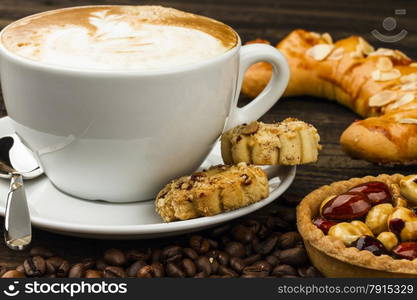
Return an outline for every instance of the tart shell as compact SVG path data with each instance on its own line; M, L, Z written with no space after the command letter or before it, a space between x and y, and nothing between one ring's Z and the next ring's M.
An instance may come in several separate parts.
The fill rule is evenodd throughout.
M388 255L375 256L371 252L364 250L361 251L354 247L346 247L342 241L331 236L326 235L312 223L312 219L319 215L319 208L322 201L329 196L342 194L354 186L371 181L379 181L384 182L389 186L392 184L398 184L404 176L399 174L389 175L384 174L376 177L368 176L361 178L352 178L351 180L335 182L317 189L306 196L297 207L297 227L304 241L309 256L314 266L326 277L417 277L417 260L412 261L404 259L395 259Z

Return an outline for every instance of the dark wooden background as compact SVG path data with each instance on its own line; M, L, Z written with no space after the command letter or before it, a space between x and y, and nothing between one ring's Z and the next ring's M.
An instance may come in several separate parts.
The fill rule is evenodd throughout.
M342 1L336 0L179 0L166 1L132 0L128 1L106 0L90 1L74 0L0 0L0 28L19 18L38 12L61 7L94 4L156 4L169 6L218 19L234 27L245 41L259 37L265 38L275 43L291 30L298 28L331 33L334 38L339 38L354 34L360 34L378 47L394 47L402 50L417 60L417 1L397 0L367 0ZM296 117L314 124L319 130L324 148L317 164L299 167L296 178L289 192L301 197L319 186L339 180L383 173L412 173L417 171L416 167L399 167L391 168L378 166L362 161L349 159L341 150L338 141L341 132L358 116L336 103L320 99L305 97L282 99L261 119L268 122L282 119L289 116ZM162 242L157 240L149 241L99 241L61 236L34 229L34 245L46 245L58 253L74 261L82 257L99 255L106 247L139 247ZM398 27L390 33L393 34L404 28L409 32L406 38L394 44L385 44L376 40L370 33L372 29L378 29L383 33L390 34L382 29L382 21L391 15L397 19ZM0 237L0 265L13 266L21 263L28 252L15 252L8 250ZM406 9L406 16L395 16L394 9ZM2 99L0 99L0 116L7 115ZM249 99L241 99L244 104Z

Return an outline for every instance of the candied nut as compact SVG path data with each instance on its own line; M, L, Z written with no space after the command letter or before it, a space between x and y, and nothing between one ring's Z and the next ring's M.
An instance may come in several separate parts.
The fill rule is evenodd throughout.
M368 101L368 105L371 107L380 107L390 103L397 99L397 92L388 90L387 90L376 94L370 97Z
M403 196L410 202L414 205L417 205L417 175L411 175L404 177L400 182L400 192L402 196ZM416 119L416 123L417 125L417 121Z
M346 246L349 246L361 236L364 235L368 235L373 236L372 232L367 227L363 222L359 221L352 221L351 223L345 222L339 223L333 226L329 230L328 235L336 238L341 240Z
M359 192L363 193L368 197L372 204L372 205L376 205L384 203L390 203L392 200L392 196L388 186L383 182L379 181L371 181L364 183L356 186L350 189L348 192Z
M330 53L333 49L334 47L333 45L325 44L320 44L316 45L307 50L307 55L318 61L321 61L325 59Z
M358 218L364 217L371 208L371 203L368 197L364 193L356 192L348 192L337 196L333 198L324 205L321 212L322 216L327 219L334 220L352 220Z
M398 184L391 184L390 187L392 193L393 201L393 206L396 207L406 207L408 206L407 202L402 196L400 192L400 188Z
M406 242L400 244L393 249L393 253L399 258L413 260L417 258L417 242Z
M417 62L413 62L412 64L411 62L409 66L412 67L417 67Z
M396 235L392 232L386 231L382 232L377 236L377 238L384 246L388 251L391 251L398 243L398 239Z
M365 235L366 236L361 236L358 240L354 241L350 246L355 247L360 250L366 250L377 256L387 253L387 251L384 245L377 239L373 237Z
M321 230L324 234L328 234L329 229L333 226L337 224L336 222L329 220L326 219L322 217L318 217L314 219L313 220L313 224Z
M329 196L323 200L320 206L319 212L320 210L320 215L322 214L323 208L328 202L336 197L336 195L333 195Z
M388 219L388 226L390 230L400 236L402 241L411 241L417 239L417 215L411 210L405 207L396 207L391 214Z
M389 217L394 209L391 203L385 203L384 204L380 204L375 206L370 209L366 217L366 221L365 222L369 229L376 235L382 232L387 230L388 226L387 221Z
M390 58L386 57L379 57L376 64L377 69L381 71L389 71L393 68L393 64Z
M249 135L257 132L259 128L259 123L256 121L254 121L250 123L242 128L241 131L242 134Z

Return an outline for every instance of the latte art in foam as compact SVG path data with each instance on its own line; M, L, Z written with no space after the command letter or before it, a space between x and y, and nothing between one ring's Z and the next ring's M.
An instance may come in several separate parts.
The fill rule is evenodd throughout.
M74 68L105 70L149 70L191 64L211 58L226 52L236 44L237 39L235 34L228 26L214 20L167 8L147 6L105 6L96 7L82 7L52 11L26 18L11 25L2 34L2 41L6 48L23 57L44 63Z

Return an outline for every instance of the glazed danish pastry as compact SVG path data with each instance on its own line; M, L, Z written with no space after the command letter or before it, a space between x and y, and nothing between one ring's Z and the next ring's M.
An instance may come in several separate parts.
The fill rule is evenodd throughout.
M413 61L403 53L397 50L382 48L376 50L358 35L334 42L329 34L320 34L303 30L294 30L276 46L287 58L291 71L291 78L284 96L307 95L333 99L346 106L367 119L354 122L345 130L340 139L341 145L346 152L353 157L384 164L404 164L417 163L417 63ZM254 97L265 87L271 75L271 65L262 62L251 66L246 73L242 89L245 94ZM269 43L263 40L256 40L251 43Z

